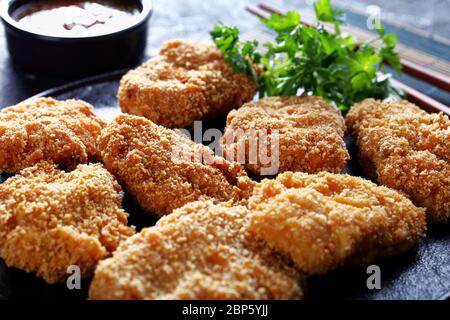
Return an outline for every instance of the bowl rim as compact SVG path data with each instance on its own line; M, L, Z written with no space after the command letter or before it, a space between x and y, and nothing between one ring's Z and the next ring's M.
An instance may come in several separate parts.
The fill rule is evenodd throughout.
M149 19L152 14L153 10L153 0L135 0L140 2L142 6L142 9L140 13L136 18L136 20L133 24L126 27L109 33L107 32L99 34L75 37L67 36L54 36L37 32L34 32L28 29L21 27L19 23L11 17L9 11L12 4L19 0L0 0L0 17L4 24L18 31L29 35L35 38L39 38L52 41L75 41L90 40L108 37L123 33L138 27ZM33 0L26 0L31 1Z

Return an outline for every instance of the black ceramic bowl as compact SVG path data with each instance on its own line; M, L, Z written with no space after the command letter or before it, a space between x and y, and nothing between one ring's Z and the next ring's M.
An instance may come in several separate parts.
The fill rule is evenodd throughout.
M36 74L70 77L91 75L101 72L129 67L138 64L142 59L146 45L148 22L152 12L152 0L135 0L140 13L136 15L132 25L111 33L84 37L67 37L43 35L24 28L13 18L14 11L33 0L6 0L0 2L0 15L5 26L6 38L10 56L15 65L24 71Z

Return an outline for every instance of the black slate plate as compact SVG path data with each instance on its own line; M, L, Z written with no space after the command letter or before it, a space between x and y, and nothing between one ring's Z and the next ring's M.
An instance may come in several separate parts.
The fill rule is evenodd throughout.
M324 277L312 277L309 282L308 289L308 299L450 299L450 224L429 227L427 238L414 249L403 255L375 262L381 268L381 290L368 290L366 284L368 276L365 269L335 271ZM90 279L84 279L81 290L68 290L64 284L48 285L41 279L14 268L7 268L0 258L0 299L70 299L77 300L86 298ZM41 93L36 97L49 96L59 99L75 98L84 100L94 105L98 115L110 121L120 111L116 104L116 95L119 79L125 71L118 71L109 74L93 77ZM146 215L125 195L123 203L125 210L130 213L130 223L137 226L138 230L144 227L153 225L156 221L155 216ZM351 155L351 159L346 169L348 173L362 176L357 159L357 148L354 142L350 137L346 137L346 142ZM203 129L210 127L223 128L224 119L217 121L205 124ZM8 177L0 175L0 183Z

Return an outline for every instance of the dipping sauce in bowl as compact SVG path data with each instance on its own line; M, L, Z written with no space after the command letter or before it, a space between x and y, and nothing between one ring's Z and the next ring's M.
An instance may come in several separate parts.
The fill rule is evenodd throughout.
M97 1L55 0L38 0L31 3L27 3L19 7L13 12L12 16L23 29L49 36L70 37L94 36L118 31L124 28L132 26L135 21L135 17L139 15L141 11L137 4L132 2L107 0Z
M148 22L152 13L152 0L92 0L88 1L76 0L0 0L0 15L5 27L6 39L11 59L16 66L32 74L41 74L71 78L98 74L103 72L133 67L141 62L144 55L147 40Z

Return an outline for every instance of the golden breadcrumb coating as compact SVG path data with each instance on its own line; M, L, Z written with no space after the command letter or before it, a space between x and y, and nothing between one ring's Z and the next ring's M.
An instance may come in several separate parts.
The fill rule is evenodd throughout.
M324 102L322 98L311 96L303 96L299 97L270 97L254 102L247 103L239 109L231 111L228 116L224 135L221 141L223 154L228 159L237 160L236 156L241 152L245 152L245 165L247 169L257 174L261 174L262 168L267 167L266 163L261 163L260 156L253 160L249 157L250 153L249 144L255 145L255 137L260 137L267 133L274 135L276 130L278 135L279 153L279 172L290 171L299 171L311 173L322 171L341 172L349 157L343 138L345 131L344 118L332 106ZM265 152L269 151L269 155L275 155L270 150L270 145L272 141L270 137L266 145L256 140L260 149L258 152ZM274 144L274 151L277 151Z
M127 226L127 215L121 208L120 187L112 175L101 164L89 165L78 165L74 171L68 173L55 169L53 165L47 162L42 162L25 170L0 185L0 257L4 259L8 266L20 268L28 272L34 272L49 283L61 282L68 276L67 269L70 265L77 265L80 269L82 276L88 276L93 272L98 261L107 257L115 250L119 242L134 234L134 229Z
M429 114L412 104L406 101L387 103L371 99L367 99L354 105L349 112L346 119L350 132L357 137L357 141L360 151L360 161L367 174L373 178L377 179L379 183L403 192L417 205L427 209L427 220L431 223L445 222L450 220L450 121L448 116L442 113L436 114Z
M174 211L171 215L164 217L153 227L144 229L139 233L120 245L111 258L99 263L90 287L89 295L91 299L293 299L302 297L303 276L290 265L287 259L269 249L265 243L247 232L247 209L242 206L231 206L231 202L214 205L212 201L198 201L186 205Z
M157 124L172 128L178 128L190 126L196 120L202 120L226 115L229 110L239 107L245 102L251 100L256 92L256 84L250 77L240 72L234 72L228 64L224 61L223 54L218 51L213 44L196 43L183 40L172 40L165 43L160 50L160 54L136 69L130 71L122 78L118 94L118 100L123 112L129 113L146 117Z
M160 215L167 214L189 202L212 199L217 202L230 200L239 201L246 198L250 195L253 183L247 176L240 164L236 163L231 163L220 157L215 156L211 149L200 144L195 143L183 135L174 131L155 124L146 118L122 114L104 129L98 139L99 148L106 168L114 174L126 189L146 211ZM179 156L174 152L175 146L183 151L183 155Z
M99 157L96 146L96 139L105 123L93 113L93 107L87 103L79 100L58 101L50 98L42 98L32 101L26 101L14 106L8 107L0 111L0 172L16 173L43 160L50 161L64 168L70 168L82 163L97 161Z
M426 226L424 209L415 207L411 201L397 192L386 187L381 187L361 178L324 172L312 175L287 172L280 175L274 180L264 180L256 186L248 205L250 212L250 230L265 240L273 247L290 256L301 271L314 274L324 274L331 269L346 265L365 265L377 258L390 256L408 250L423 237Z

